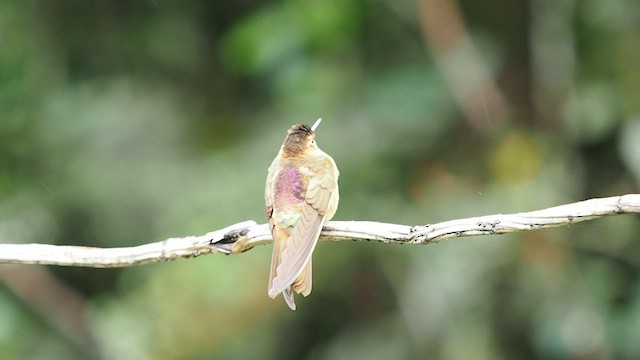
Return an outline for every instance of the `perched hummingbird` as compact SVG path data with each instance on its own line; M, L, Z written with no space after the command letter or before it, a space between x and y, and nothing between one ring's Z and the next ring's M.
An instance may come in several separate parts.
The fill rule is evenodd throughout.
M290 128L279 152L269 168L265 190L266 212L274 242L268 289L268 295L273 298L282 293L287 304L292 310L296 309L293 291L308 296L312 289L312 253L316 245L323 225L333 217L337 209L339 200L338 181L339 172L333 159L318 147L315 140L315 130L322 119L318 119L313 126L298 124Z

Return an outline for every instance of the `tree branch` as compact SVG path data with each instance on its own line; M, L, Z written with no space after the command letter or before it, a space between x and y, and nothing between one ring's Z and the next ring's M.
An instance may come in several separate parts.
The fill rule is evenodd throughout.
M512 214L498 214L447 221L435 224L411 226L365 221L331 221L325 225L321 234L321 239L338 241L345 240L372 240L387 243L410 244L428 244L451 238L479 235L490 235L535 230L566 225L612 215L640 213L640 194L629 194L620 196L594 199L535 211ZM74 246L63 246L39 244L0 244L0 263L31 264L95 267L124 267L153 262L161 262L213 253L236 254L249 250L256 246L270 243L272 239L267 224L257 224L253 221L245 221L204 235L179 238L172 238L159 242L132 247L112 248L98 248Z

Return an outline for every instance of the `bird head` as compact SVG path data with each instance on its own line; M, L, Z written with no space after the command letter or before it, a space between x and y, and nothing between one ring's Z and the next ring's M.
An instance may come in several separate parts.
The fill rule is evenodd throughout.
M317 146L315 139L315 130L322 119L318 119L314 125L310 126L302 124L298 124L294 125L288 130L287 135L283 143L281 151L284 157L304 156L310 151L314 152L319 149Z

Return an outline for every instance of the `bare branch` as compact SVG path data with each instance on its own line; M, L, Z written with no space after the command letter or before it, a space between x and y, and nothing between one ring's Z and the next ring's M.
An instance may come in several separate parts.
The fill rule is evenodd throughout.
M447 221L435 224L412 226L364 221L331 221L325 225L321 234L321 239L337 241L346 240L372 240L387 243L410 244L428 244L451 238L479 235L491 235L534 230L567 225L612 215L640 213L640 193L627 195L594 199L535 211L505 215L499 214ZM153 262L161 262L213 253L236 254L249 250L256 246L270 243L272 239L267 224L257 224L253 221L246 221L199 236L192 236L181 238L172 238L159 242L132 247L112 248L98 248L74 246L62 246L39 244L0 244L0 263L31 264L95 267L124 267Z

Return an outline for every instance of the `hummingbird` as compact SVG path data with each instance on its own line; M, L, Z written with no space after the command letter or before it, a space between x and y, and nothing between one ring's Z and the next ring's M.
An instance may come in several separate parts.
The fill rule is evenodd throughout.
M324 224L332 218L337 210L339 199L338 182L339 172L333 159L316 145L315 131L322 119L318 119L313 126L300 124L294 125L289 129L280 150L269 168L265 190L266 212L273 241L273 251L268 286L268 295L273 299L281 292L291 311L296 309L293 291L307 297L312 289L312 264L311 257Z

